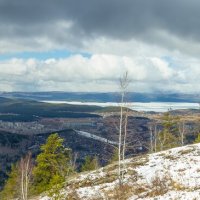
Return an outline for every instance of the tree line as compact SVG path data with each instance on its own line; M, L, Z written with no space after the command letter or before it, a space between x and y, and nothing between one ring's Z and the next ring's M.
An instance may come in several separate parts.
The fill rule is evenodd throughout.
M65 147L63 143L65 141L56 133L50 135L47 139L46 143L40 147L41 153L34 160L30 152L26 155L20 159L20 161L12 165L10 173L8 174L8 178L5 184L4 188L0 194L0 199L4 200L13 199L27 200L31 196L38 195L43 192L47 192L47 195L51 197L56 200L61 198L60 190L63 188L66 179L71 175L77 173L77 171L72 158L72 154L71 149ZM87 171L97 169L99 166L98 158L96 157L86 156L85 160L81 167L80 166L80 171Z

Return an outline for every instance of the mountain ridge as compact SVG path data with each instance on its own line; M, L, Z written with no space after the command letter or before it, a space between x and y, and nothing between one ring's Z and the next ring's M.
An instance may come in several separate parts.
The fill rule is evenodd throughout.
M119 102L120 100L120 94L116 92L105 93L83 92L0 92L0 97L18 98L34 100L41 101L48 100L69 101L96 102ZM195 103L199 103L200 101L200 95L198 94L188 94L172 93L166 94L168 93L141 93L129 92L128 91L126 100L130 102L182 102Z

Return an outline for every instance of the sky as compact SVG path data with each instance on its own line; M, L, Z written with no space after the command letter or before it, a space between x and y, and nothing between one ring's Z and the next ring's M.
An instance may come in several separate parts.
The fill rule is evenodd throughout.
M97 0L30 0L0 0L0 91L25 91L29 92L40 91L107 92L115 92L119 90L119 79L127 70L130 83L128 89L132 92L149 92L184 93L199 94L200 90L200 11L200 0Z

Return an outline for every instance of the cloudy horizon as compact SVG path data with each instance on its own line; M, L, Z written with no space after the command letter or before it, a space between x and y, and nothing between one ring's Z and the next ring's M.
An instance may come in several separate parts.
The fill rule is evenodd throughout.
M200 50L200 2L196 0L170 0L166 1L156 0L108 0L88 0L80 1L60 0L59 2L51 0L35 1L20 0L16 1L8 0L0 0L0 91L62 91L85 92L118 92L119 78L124 72L128 70L130 82L129 91L134 92L199 93L200 89L200 60L199 56Z

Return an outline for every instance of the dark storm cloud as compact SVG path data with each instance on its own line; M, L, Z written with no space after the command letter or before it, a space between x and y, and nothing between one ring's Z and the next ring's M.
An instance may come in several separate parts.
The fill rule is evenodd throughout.
M101 36L111 38L122 40L127 40L134 38L147 42L152 42L157 43L160 45L167 45L168 41L165 41L165 37L157 38L156 31L164 31L179 38L199 42L200 40L200 1L198 0L39 0L0 0L0 40L22 38L35 38L46 37L54 43L54 44L71 43L77 46L81 44L81 40L89 38ZM72 24L69 29L64 29L59 22L70 21Z

